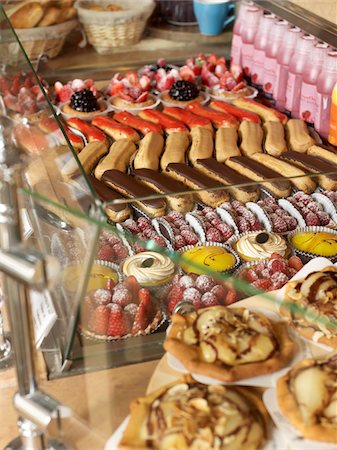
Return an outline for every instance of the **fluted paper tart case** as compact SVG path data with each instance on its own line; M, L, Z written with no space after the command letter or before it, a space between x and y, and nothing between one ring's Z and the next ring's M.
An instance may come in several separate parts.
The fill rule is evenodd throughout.
M329 256L322 254L308 252L301 250L295 246L292 242L292 238L296 235L300 233L313 233L322 232L331 234L336 241L336 249L337 247L337 231L333 229L319 226L308 226L306 227L298 228L288 234L287 238L288 238L289 245L291 249L296 255L300 257L300 258L304 264L312 259L320 256L327 258L333 262L333 263L337 262L337 248L335 255Z

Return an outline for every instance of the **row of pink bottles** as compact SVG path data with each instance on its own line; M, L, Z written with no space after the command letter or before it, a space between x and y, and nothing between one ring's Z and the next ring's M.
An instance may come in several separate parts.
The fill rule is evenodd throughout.
M239 9L235 23L233 28L233 32L231 48L231 60L232 64L239 65L241 64L241 58L242 38L241 36L242 32L242 28L243 20L245 16L247 10L251 8L255 4L251 1L244 1L240 3Z
M255 37L257 33L259 26L260 20L263 15L263 10L258 7L249 7L245 12L241 28L241 36L242 40L241 53L241 65L243 69L244 73L247 77L251 77L251 73L253 60L254 44Z

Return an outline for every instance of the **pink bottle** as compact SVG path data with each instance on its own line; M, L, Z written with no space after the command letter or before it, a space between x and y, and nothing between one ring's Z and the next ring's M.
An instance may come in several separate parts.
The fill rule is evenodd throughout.
M280 50L280 46L281 42L285 35L286 31L288 28L288 22L284 20L278 20L273 23L271 28L268 43L265 52L264 68L263 85L263 89L265 96L269 98L273 98L273 94L276 82L277 70L277 56Z
M302 33L300 28L291 26L285 33L284 39L282 40L280 45L280 49L277 56L276 79L274 88L273 92L273 96L276 102L276 106L278 110L283 111L285 110L286 92L289 70L289 64L298 40Z
M246 11L255 4L251 1L247 1L240 3L238 14L234 25L233 32L231 48L231 64L241 65L241 58L242 36L241 38L243 17L245 16Z
M315 46L310 57L305 64L304 68L301 91L300 110L300 118L309 123L314 123L316 109L317 81L319 75L322 68L324 58L329 48L329 45L325 43L317 43Z
M332 93L334 86L337 82L337 51L333 51L326 54L322 69L318 77L317 82L316 108L315 121L314 120L315 129L325 138L327 138L329 131L329 125Z
M305 64L310 57L314 47L315 41L315 37L311 35L303 35L298 41L296 48L293 53L289 66L289 70L286 93L286 100L285 109L287 113L291 114L292 117L299 118L299 114L301 93L302 78Z
M253 59L254 41L255 36L258 29L259 23L263 12L261 8L256 7L252 7L247 10L243 18L242 27L242 35L241 33L242 41L241 60L241 64L243 71L246 76L250 77Z
M251 72L251 79L253 86L258 88L262 88L263 82L264 68L265 54L265 50L267 46L271 26L275 20L276 16L269 13L262 16L259 23L259 27L254 41L254 46L252 67Z

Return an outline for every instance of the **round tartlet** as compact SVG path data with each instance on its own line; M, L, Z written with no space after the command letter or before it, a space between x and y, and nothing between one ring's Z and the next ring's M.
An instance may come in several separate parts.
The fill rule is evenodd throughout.
M228 249L222 245L214 243L207 243L210 245L200 245L183 247L178 252L182 258L179 261L180 268L186 273L204 274L206 270L218 272L225 272L233 269L237 264L239 260L237 256Z
M288 237L291 246L295 252L303 259L310 259L319 256L328 258L334 261L337 260L337 233L327 228L321 227L305 227L303 228L291 233Z
M175 266L168 256L162 254L157 252L145 251L129 257L124 262L122 268L124 275L129 276L131 275L135 277L140 285L148 287L154 287L169 282L173 278L175 271Z
M96 116L99 115L106 114L110 111L109 110L108 106L105 101L101 99L97 101L99 108L99 109L94 111L88 112L79 111L75 109L70 106L70 101L69 101L62 105L60 107L61 114L67 119L73 117L77 117L87 121L92 119Z
M245 87L236 92L227 91L223 89L219 88L209 88L208 91L209 95L212 99L225 101L227 102L231 102L239 98L245 98L252 99L256 97L258 93L258 90L250 86L245 86Z
M241 258L246 261L254 261L269 258L273 253L277 253L284 257L291 254L286 241L282 236L273 232L258 232L250 232L239 236L229 242Z
M202 104L203 105L207 103L209 99L209 96L203 92L199 93L198 97L195 98L190 100L182 101L173 99L169 94L169 91L165 91L158 95L161 102L162 102L164 106L173 106L184 107L194 102L197 102Z
M118 111L124 110L136 114L140 111L144 109L153 109L157 107L160 103L158 99L151 95L149 95L147 100L143 102L130 102L121 98L120 96L116 95L111 97L108 101L112 109Z

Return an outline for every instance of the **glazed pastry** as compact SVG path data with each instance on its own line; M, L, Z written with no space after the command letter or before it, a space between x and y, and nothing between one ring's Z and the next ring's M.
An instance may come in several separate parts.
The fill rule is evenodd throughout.
M327 161L336 165L337 165L337 154L332 151L330 151L317 145L313 145L308 149L307 153L310 155L316 156Z
M291 119L286 123L286 128L287 138L290 148L295 151L305 153L310 147L314 145L315 141L309 134L307 126L303 120L299 119Z
M289 151L281 155L281 158L284 160L290 162L312 173L317 173L319 177L317 177L319 186L327 190L337 190L337 166L334 165L317 157L310 155L293 151ZM331 174L324 175L324 173L329 173Z
M198 103L190 103L186 108L187 110L193 113L206 118L210 120L216 128L224 126L225 127L232 127L237 128L238 123L234 116L224 112L219 112L207 107L202 106Z
M246 261L253 261L270 258L273 253L277 253L283 257L286 257L290 252L286 240L281 236L272 232L248 232L250 233L243 234L237 241L233 243L233 247L242 259Z
M79 131L84 135L88 142L92 142L97 141L106 143L108 146L108 140L104 132L95 127L87 122L81 119L74 117L67 120L67 125L70 127L74 128Z
M256 123L259 124L261 123L260 119L258 115L252 112L237 107L232 105L231 103L217 100L212 100L209 106L213 109L214 109L221 112L226 112L237 118L239 121L246 120L251 121Z
M240 124L239 129L239 135L241 140L240 147L242 154L249 157L255 153L263 153L262 147L263 135L263 131L260 125L253 122L247 120L243 120Z
M114 169L118 170L122 172L126 172L129 166L131 157L135 153L136 149L136 145L131 140L125 139L121 139L114 142L110 147L108 155L100 161L95 170L95 177L100 180L104 172L108 170Z
M299 231L291 238L290 242L297 250L315 255L329 258L337 256L337 235L331 232L325 231Z
M126 125L121 124L107 116L96 116L91 123L95 126L103 131L109 136L113 138L116 141L120 139L129 139L135 142L137 142L140 138L139 134L134 130Z
M137 169L132 173L135 178L148 186L155 191L161 194L174 194L186 191L186 185L183 184L163 173L149 169ZM194 205L193 195L189 193L182 195L168 195L165 198L170 209L184 213L191 211Z
M337 349L337 330L336 326L337 316L337 269L333 266L328 266L318 272L312 272L303 279L290 282L286 286L284 300L281 304L280 311L296 329L300 334L307 338Z
M134 159L133 164L134 169L146 168L151 169L158 171L159 169L159 163L161 155L163 152L164 140L161 134L156 132L150 132L144 136L139 143L139 147Z
M196 168L206 175L221 183L221 184L230 186L227 191L236 199L245 203L249 201L253 202L258 200L260 196L260 191L257 186L251 185L250 180L241 175L225 165L218 162L212 158L207 159L201 159L197 161ZM240 185L242 184L245 186L235 187L235 185Z
M269 121L279 121L286 125L288 119L286 115L272 108L270 108L260 103L250 99L245 98L241 98L233 101L234 105L257 114L266 122Z
M164 152L161 158L160 166L163 171L166 171L168 164L173 163L185 163L186 159L186 153L188 148L190 144L189 133L185 132L181 132L177 133L172 133L168 135L166 139Z
M203 128L198 127L193 129L190 133L192 139L192 143L190 149L188 153L188 158L191 164L195 165L197 160L205 158L211 158L213 154L213 148L214 146L212 133L208 130Z
M168 256L157 252L149 251L145 251L128 257L123 263L122 270L125 276L134 276L141 286L151 287L155 287L168 282L171 281L175 272L175 265Z
M181 121L188 126L190 130L197 127L200 127L208 129L213 133L213 127L210 120L204 117L199 116L191 112L181 108L177 107L165 107L163 111L165 114L169 115L174 118Z
M261 181L261 187L264 187L272 193L276 197L288 197L291 192L291 186L289 181L285 179L281 179L280 174L252 159L245 156L241 156L237 157L235 156L226 160L226 165L251 180L257 181ZM274 178L274 181L266 182L270 180Z
M240 156L241 153L237 145L238 136L236 128L231 127L229 128L221 127L217 129L215 139L215 156L217 161L221 163L225 162L228 157L235 156Z
M155 196L155 191L151 189L147 186L141 183L134 178L117 170L108 170L103 173L101 180L124 196L130 199L134 199L138 197L148 197ZM160 217L165 213L166 203L164 199L160 198L152 198L154 199L140 200L133 200L133 203L151 217Z
M113 119L120 123L127 125L139 131L144 135L150 132L155 132L162 133L162 127L159 125L145 120L126 111L121 111L113 115Z
M198 190L194 196L207 205L215 208L222 204L223 202L228 200L228 193L224 190L213 190L213 188L224 186L223 184L218 182L211 178L201 173L200 171L185 164L177 163L170 163L166 168L168 175L181 182L191 189Z
M283 153L287 151L287 147L284 134L284 128L282 122L270 121L266 121L263 126L265 133L265 138L264 147L267 154L274 156L279 156Z
M207 246L197 245L181 253L181 258L179 261L179 267L186 273L204 274L206 269L216 272L225 272L232 269L236 262L236 260L233 254L223 247L212 245Z
M286 162L269 155L257 153L251 156L253 159L268 168L273 170L282 176L290 179L289 181L298 189L308 194L312 193L316 188L316 184L314 180L306 175L304 171ZM291 178L293 177L300 177L298 178Z
M166 133L179 132L188 131L184 123L165 114L161 112L157 111L153 109L147 109L139 113L139 117L162 126Z
M273 322L261 313L250 311L244 308L229 308L222 306L214 306L198 310L183 316L179 314L173 314L171 327L164 342L164 348L181 362L190 372L210 377L223 382L230 382L265 374L276 372L286 366L292 359L297 349L295 344L288 335L287 326L283 321Z
M116 200L121 200L125 198L116 191L108 187L102 182L92 175L88 175L88 178L92 185L98 197L102 202L107 203L113 202ZM112 221L117 223L124 221L132 216L131 210L128 203L117 203L105 206L105 212L108 218Z
M302 438L333 444L337 444L337 424L336 420L337 398L336 380L337 378L337 353L331 353L322 358L317 360L313 359L305 359L298 363L285 375L277 381L277 399L278 405L282 413L289 421L301 434Z
M226 448L230 442L230 450L261 450L268 436L269 419L263 403L257 395L248 389L235 386L207 385L198 383L190 377L185 377L150 394L145 397L136 399L132 404L130 419L119 446L118 450L143 450L152 449L171 450L175 449L184 450L204 449L221 450Z
M78 160L86 173L90 173L96 165L99 160L108 152L108 148L105 143L101 142L94 141L87 144L78 156ZM81 171L78 162L72 157L64 166L61 171L62 175L66 177L73 178L80 175Z
M38 128L47 134L52 134L57 136L60 140L62 145L68 145L61 131L59 126L54 117L50 117L49 115L43 115L37 122ZM84 148L84 143L82 137L70 131L68 127L62 122L62 127L68 138L74 150L78 153Z

